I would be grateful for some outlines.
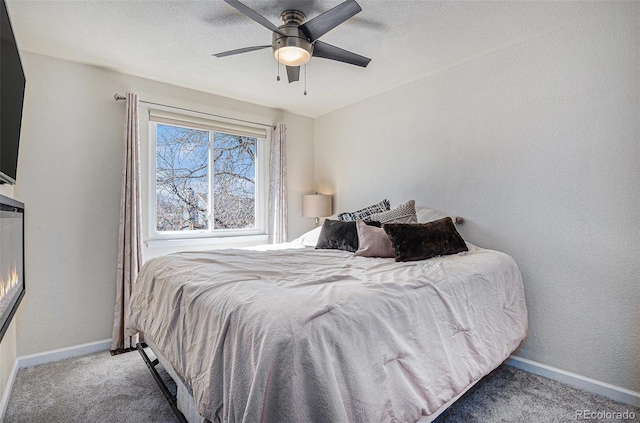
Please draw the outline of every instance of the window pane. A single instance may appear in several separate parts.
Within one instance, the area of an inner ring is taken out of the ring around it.
[[[214,146],[213,150],[214,158],[213,172],[214,212],[214,229],[239,229],[255,227],[255,160],[257,139],[249,137],[216,132],[214,136]]]
[[[208,229],[208,205],[209,201],[208,174],[209,152],[209,132],[205,131],[174,126],[158,124],[156,128],[156,194],[157,202],[156,206],[157,226],[157,231],[183,231]]]

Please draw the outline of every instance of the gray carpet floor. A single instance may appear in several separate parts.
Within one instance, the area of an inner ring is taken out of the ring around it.
[[[176,423],[176,418],[137,351],[112,357],[106,352],[90,355],[19,370],[11,395],[4,421],[14,423],[29,422],[76,423],[102,422],[127,423]],[[576,415],[576,410],[589,410],[615,413],[629,411],[635,413],[635,420],[591,419],[588,422],[640,422],[640,408],[636,408],[576,389],[548,379],[509,367],[504,366],[499,368],[444,414],[439,421],[448,423],[463,422],[495,423],[500,422],[571,422],[582,421]]]

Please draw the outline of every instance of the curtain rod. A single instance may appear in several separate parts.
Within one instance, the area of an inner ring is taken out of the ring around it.
[[[219,118],[232,120],[241,122],[246,123],[258,125],[275,129],[275,126],[266,124],[260,122],[256,122],[235,118],[228,117],[209,113],[194,110],[173,106],[152,102],[144,100],[139,100],[139,102],[151,105],[159,106],[164,107],[195,113],[206,115]],[[121,101],[126,100],[126,97],[117,93],[113,95],[116,101]]]

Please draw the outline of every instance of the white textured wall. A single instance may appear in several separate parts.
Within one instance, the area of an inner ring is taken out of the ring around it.
[[[586,13],[571,26],[549,32],[316,119],[315,126],[315,175],[317,188],[335,193],[336,212],[357,208],[388,197],[394,206],[414,197],[418,204],[454,213],[468,219],[460,231],[466,239],[478,245],[507,252],[515,258],[523,274],[530,317],[530,334],[519,355],[539,362],[640,392],[640,264],[638,246],[640,235],[640,2],[607,2],[582,5]]]
[[[123,102],[114,102],[113,93],[137,92],[142,99],[228,116],[268,123],[283,121],[289,128],[290,150],[289,161],[294,164],[290,174],[291,194],[290,226],[294,232],[302,232],[309,223],[294,210],[299,206],[298,197],[313,186],[313,168],[299,163],[313,163],[313,121],[308,118],[286,114],[276,110],[143,79],[108,70],[73,63],[30,53],[21,52],[27,80],[27,89],[15,196],[26,204],[26,273],[28,280],[27,294],[18,313],[17,328],[17,354],[21,356],[110,338],[115,294],[116,257],[125,107]]]

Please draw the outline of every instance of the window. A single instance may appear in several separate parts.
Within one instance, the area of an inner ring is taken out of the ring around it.
[[[151,177],[150,191],[152,199],[150,210],[151,237],[155,239],[253,235],[265,233],[262,173],[266,132],[263,128],[244,127],[210,121],[188,116],[181,119],[160,111],[152,111],[150,115]]]

